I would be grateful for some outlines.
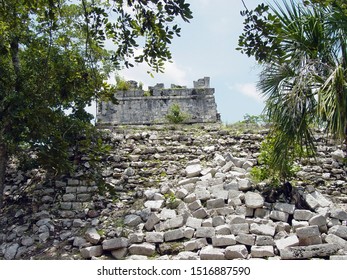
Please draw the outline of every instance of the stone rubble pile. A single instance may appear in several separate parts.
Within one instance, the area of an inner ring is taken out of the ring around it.
[[[216,154],[213,168],[203,168],[197,159],[189,162],[185,169],[186,177],[174,184],[164,183],[160,189],[149,189],[144,192],[145,199],[144,208],[126,216],[124,222],[126,226],[134,228],[127,237],[118,237],[102,240],[94,228],[90,228],[85,237],[91,243],[81,249],[81,255],[85,258],[99,257],[108,253],[117,259],[132,258],[188,259],[215,260],[260,258],[279,259],[303,259],[316,258],[347,259],[347,212],[338,208],[319,192],[313,189],[309,192],[305,191],[302,195],[310,210],[296,208],[295,204],[282,202],[266,203],[262,195],[252,188],[251,182],[247,178],[247,169],[235,165],[252,166],[252,162],[246,159],[235,158],[229,153],[224,156]],[[89,237],[92,231],[97,238]]]
[[[133,259],[151,258],[158,259],[236,259],[262,258],[273,259],[309,259],[313,258],[346,259],[346,213],[347,191],[346,168],[343,164],[343,147],[317,136],[318,159],[303,161],[295,185],[307,207],[303,209],[295,206],[294,201],[288,201],[283,198],[274,203],[267,202],[261,193],[263,186],[254,184],[249,177],[249,169],[256,164],[260,143],[267,131],[241,133],[223,129],[218,126],[190,126],[172,129],[165,127],[144,127],[111,131],[106,135],[104,141],[113,147],[111,153],[104,158],[102,176],[116,194],[100,193],[100,185],[83,177],[91,170],[88,158],[82,158],[79,170],[72,174],[53,181],[45,180],[44,172],[38,170],[23,172],[14,167],[9,169],[6,183],[7,215],[0,215],[0,259],[46,258],[61,259],[100,258]],[[23,196],[26,189],[32,189],[27,197]]]

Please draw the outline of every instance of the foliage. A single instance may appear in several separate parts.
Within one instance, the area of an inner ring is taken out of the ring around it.
[[[255,11],[244,10],[245,22],[244,33],[240,36],[239,50],[256,59],[263,67],[258,86],[267,98],[265,111],[272,126],[272,133],[276,139],[272,149],[277,158],[270,167],[285,170],[284,166],[296,146],[301,147],[301,152],[308,151],[311,155],[315,149],[314,145],[312,128],[318,124],[335,137],[342,140],[346,139],[347,125],[347,36],[347,14],[343,8],[341,1],[336,1],[332,4],[326,0],[326,5],[316,4],[323,1],[311,1],[316,3],[311,5],[307,0],[304,5],[297,1],[292,0],[281,5],[277,3],[273,6],[260,5]]]
[[[243,120],[230,124],[226,124],[226,127],[229,129],[235,130],[239,132],[252,131],[256,131],[263,128],[266,128],[268,124],[268,121],[266,116],[262,114],[260,115],[253,115],[245,114],[243,118],[245,118]]]
[[[130,89],[130,84],[123,78],[119,76],[116,76],[116,90],[121,91],[126,91]]]
[[[253,180],[257,182],[267,181],[273,186],[278,186],[286,181],[291,179],[295,174],[298,170],[298,166],[294,163],[298,156],[307,156],[301,150],[299,146],[289,148],[285,160],[279,160],[277,156],[277,151],[280,141],[273,132],[267,136],[261,145],[260,154],[258,158],[258,166],[253,167],[250,173]]]
[[[185,122],[189,117],[189,115],[181,111],[181,109],[179,105],[177,104],[173,104],[169,109],[169,111],[167,115],[166,114],[166,118],[170,123],[177,124]]]
[[[70,169],[69,159],[87,143],[94,145],[86,147],[90,152],[95,148],[101,148],[95,129],[90,123],[92,116],[85,111],[86,106],[97,100],[110,100],[114,102],[114,87],[106,83],[110,73],[116,69],[132,66],[131,58],[138,62],[145,62],[155,71],[163,71],[164,62],[171,59],[169,46],[174,36],[179,36],[181,29],[173,23],[177,16],[188,22],[192,17],[189,5],[183,0],[151,0],[147,1],[95,0],[68,1],[64,0],[37,1],[19,0],[0,0],[0,184],[0,194],[3,192],[5,173],[8,158],[14,154],[25,153],[23,147],[37,151],[37,163],[52,170],[53,175]],[[108,51],[105,47],[106,40],[113,42],[113,51]],[[134,55],[137,48],[142,48],[142,53]],[[3,201],[0,196],[0,208]]]

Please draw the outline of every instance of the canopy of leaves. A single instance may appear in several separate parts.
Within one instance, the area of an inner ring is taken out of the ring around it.
[[[108,84],[107,80],[111,72],[122,67],[134,66],[129,62],[133,57],[136,62],[146,62],[155,71],[163,71],[164,62],[171,59],[169,48],[172,39],[180,34],[181,29],[174,19],[180,18],[187,22],[193,17],[186,0],[141,0],[137,1],[109,0],[82,0],[78,1],[58,0],[0,0],[0,157],[6,158],[30,147],[37,149],[39,161],[57,172],[65,168],[66,159],[76,147],[82,147],[81,142],[87,143],[86,138],[95,139],[88,143],[99,142],[94,138],[95,130],[90,123],[91,115],[84,110],[94,100],[104,99],[113,100],[114,87]],[[5,167],[1,163],[0,178]],[[139,55],[135,56],[135,50],[142,50]]]
[[[265,110],[272,125],[272,135],[275,139],[272,150],[274,156],[270,167],[280,169],[288,159],[305,153],[314,150],[312,128],[318,125],[339,139],[345,139],[347,131],[347,38],[347,14],[344,9],[344,1],[325,1],[324,5],[316,3],[323,1],[302,2],[292,0],[281,4],[277,3],[273,6],[260,5],[255,11],[244,11],[245,21],[244,33],[240,36],[239,47],[240,51],[254,57],[263,67],[258,86],[267,98]],[[297,147],[302,147],[298,151]]]

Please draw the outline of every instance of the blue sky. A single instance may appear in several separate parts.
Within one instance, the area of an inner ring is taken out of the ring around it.
[[[193,81],[206,76],[211,77],[211,87],[215,88],[215,95],[218,109],[224,123],[232,123],[243,119],[244,114],[256,115],[260,114],[265,106],[263,100],[255,88],[260,68],[253,59],[246,56],[235,50],[237,46],[239,36],[242,32],[243,26],[243,19],[240,15],[240,10],[245,10],[241,0],[187,0],[191,5],[191,9],[194,17],[190,23],[180,23],[182,30],[181,37],[176,37],[172,42],[171,49],[173,57],[173,63],[166,65],[165,74],[155,74],[153,79],[147,73],[148,67],[142,64],[119,72],[118,74],[128,80],[135,80],[141,82],[146,86],[151,86],[157,83],[164,83],[167,88],[171,83],[193,87]],[[263,1],[258,0],[244,0],[250,10]]]

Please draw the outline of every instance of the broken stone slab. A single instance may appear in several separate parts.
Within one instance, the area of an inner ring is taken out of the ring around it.
[[[164,233],[162,232],[147,232],[145,236],[145,238],[146,242],[151,243],[160,243],[164,242]]]
[[[198,182],[199,180],[200,182],[200,178],[194,177],[195,178],[190,178],[184,179],[178,182],[178,186],[183,186],[191,184],[194,184]]]
[[[213,199],[207,200],[206,205],[207,209],[221,208],[225,206],[224,199],[222,198],[216,198],[218,199]]]
[[[226,224],[225,224],[223,225],[222,225],[215,227],[215,231],[216,235],[227,235],[231,234],[230,226]]]
[[[200,219],[192,217],[188,217],[188,218],[186,222],[186,226],[196,229],[200,227],[201,227],[202,221],[202,219]]]
[[[274,238],[270,236],[262,235],[257,235],[255,243],[255,245],[260,246],[264,246],[268,245],[273,246],[275,245]]]
[[[285,222],[287,222],[289,217],[289,214],[285,212],[276,210],[272,210],[269,217],[274,220]]]
[[[179,215],[171,219],[169,219],[165,221],[155,225],[154,227],[156,231],[164,231],[170,229],[178,228],[183,226],[184,224],[184,219],[183,215]]]
[[[222,166],[220,170],[222,171],[220,172],[226,173],[230,171],[235,165],[232,161],[228,161],[224,166]]]
[[[313,216],[309,221],[309,225],[317,225],[318,227],[325,226],[327,224],[327,220],[326,217],[320,214]]]
[[[111,251],[111,255],[117,260],[122,260],[127,256],[128,252],[128,248],[121,248],[119,249],[113,250]]]
[[[241,224],[246,223],[245,215],[238,215],[232,214],[227,217],[227,221],[228,220],[230,224]]]
[[[102,246],[103,250],[114,250],[116,249],[128,247],[129,243],[129,241],[127,238],[121,237],[120,238],[116,238],[105,240],[102,242]]]
[[[175,194],[177,198],[182,199],[184,199],[189,193],[187,189],[182,188],[178,190],[177,190]]]
[[[343,163],[345,159],[345,155],[343,150],[339,149],[331,153],[332,158],[338,162],[341,163]]]
[[[202,222],[202,227],[212,227],[212,218],[208,218],[204,220]]]
[[[211,173],[207,173],[207,174],[200,177],[201,181],[208,181],[212,179],[213,177]],[[202,171],[201,173],[203,173]]]
[[[321,244],[322,242],[321,235],[319,229],[320,228],[316,225],[312,226],[310,226],[298,228],[296,231],[296,235],[298,236],[299,240],[299,245],[301,246],[305,246],[317,244]]]
[[[184,229],[180,228],[178,229],[170,230],[164,233],[164,239],[167,243],[169,241],[178,240],[184,238]]]
[[[281,250],[288,247],[298,246],[299,244],[299,240],[296,234],[293,235],[289,236],[285,238],[280,238],[282,239],[275,240],[276,247],[280,250]]]
[[[215,248],[211,246],[207,246],[203,248],[202,248],[200,252],[200,259],[203,260],[225,260],[225,256],[224,254],[225,250],[223,249]]]
[[[330,217],[333,218],[343,221],[347,221],[347,212],[341,209],[338,209],[334,208],[336,209],[331,209],[330,212]]]
[[[294,232],[299,228],[305,227],[309,226],[309,225],[308,221],[298,221],[294,219],[292,221],[292,225]]]
[[[295,205],[293,204],[283,203],[277,202],[276,204],[275,202],[274,209],[277,210],[290,214],[293,214],[295,210]]]
[[[215,247],[224,247],[234,245],[236,244],[236,240],[234,235],[217,235],[212,237],[212,245]]]
[[[248,191],[252,188],[251,183],[248,179],[242,179],[238,180],[238,190],[241,191]]]
[[[276,225],[276,232],[284,231],[285,232],[290,233],[292,229],[292,226],[289,224],[285,222],[276,222],[275,227]],[[307,225],[308,227],[308,224]]]
[[[198,238],[200,239],[196,239],[188,241],[187,241],[183,243],[185,251],[194,251],[202,248],[208,245],[206,238]]]
[[[197,228],[195,234],[197,238],[213,238],[211,237],[215,236],[215,228],[211,227],[199,227],[201,228]]]
[[[176,217],[177,215],[175,210],[173,209],[163,208],[160,213],[160,219],[163,220],[171,219]]]
[[[347,240],[347,226],[340,225],[336,225],[332,227],[331,227],[328,232],[328,234],[333,234],[338,236],[339,237],[344,238],[342,239]]]
[[[320,193],[318,191],[314,191],[314,192],[306,194],[304,194],[304,198],[308,206],[313,210],[315,210],[319,207],[328,207],[332,205],[332,202],[331,202],[327,199]]]
[[[223,225],[225,225],[225,221],[224,216],[216,216],[212,217],[212,226],[215,227]]]
[[[296,209],[294,212],[293,218],[296,220],[303,221],[308,221],[316,214],[314,213],[309,210],[300,209]]]
[[[210,188],[210,192],[212,196],[212,197],[216,198],[220,198],[227,201],[229,193],[227,190],[224,190],[224,185],[222,184],[218,184],[220,185],[215,185],[211,187]]]
[[[156,252],[155,248],[156,249],[155,245],[148,243],[143,243],[139,244],[132,244],[128,249],[130,254],[133,255],[138,255],[151,256]]]
[[[214,211],[216,214],[217,215],[226,216],[230,215],[234,213],[234,208],[231,206],[225,206],[225,207],[214,209]]]
[[[245,203],[246,207],[254,209],[263,207],[264,203],[264,197],[258,193],[248,191],[245,195]]]
[[[73,244],[71,244],[75,247],[81,248],[83,245],[87,243],[87,239],[86,241],[83,237],[76,236],[74,239]]]
[[[86,231],[85,235],[85,239],[90,242],[90,243],[94,245],[98,244],[101,238],[101,237],[95,228],[90,228]]]
[[[216,155],[215,153],[215,156],[213,160],[218,166],[223,167],[226,163],[226,162],[225,158],[221,155],[217,153]]]
[[[188,165],[185,170],[187,178],[190,178],[199,176],[202,170],[202,168],[200,164],[191,164],[193,165]]]
[[[196,199],[197,201],[196,194],[194,193],[190,193],[192,194],[189,194],[182,200],[186,203],[191,203],[195,201]]]
[[[165,201],[163,200],[149,200],[145,202],[144,205],[147,208],[149,208],[154,211],[157,211],[163,208]]]
[[[130,227],[135,227],[141,223],[143,222],[140,216],[132,214],[128,215],[127,214],[124,218],[124,224]]]
[[[324,243],[326,244],[323,244],[304,246],[288,247],[281,250],[280,251],[280,255],[282,260],[308,259],[313,258],[328,257],[337,253],[339,246],[335,244],[330,244]]]
[[[101,245],[96,245],[98,246],[93,246],[87,247],[80,249],[80,253],[83,258],[88,259],[94,257],[98,257],[102,255],[103,253],[103,249]]]
[[[252,246],[251,249],[251,256],[255,258],[259,258],[272,257],[275,255],[273,246]]]
[[[196,200],[188,204],[188,206],[189,210],[194,211],[202,207],[202,204],[200,200]]]
[[[269,218],[270,214],[270,210],[269,210],[265,208],[259,208],[255,209],[254,213],[254,217],[261,218]]]
[[[194,194],[195,192],[196,198],[197,200],[201,200],[204,201],[210,199],[211,195],[209,191],[205,188],[207,187],[201,186],[197,186],[195,189]]]
[[[250,226],[250,233],[251,233],[259,235],[263,235],[274,236],[275,234],[276,229],[275,226],[273,226],[266,224],[262,224],[252,223]]]
[[[249,224],[247,223],[244,223],[240,224],[230,224],[229,226],[231,234],[233,234],[237,235],[241,233],[249,233]]]
[[[235,240],[236,238],[237,243],[245,245],[248,245],[253,246],[255,243],[256,236],[252,234],[248,234],[240,233],[236,236]]]
[[[341,221],[339,219],[333,218],[328,218],[327,221],[327,225],[329,228],[332,227],[336,225],[341,225]]]
[[[224,189],[227,191],[236,191],[240,192],[239,189],[237,180],[233,179],[235,180],[232,180],[229,184],[228,182],[225,186],[224,184]]]
[[[319,207],[319,204],[317,200],[310,194],[304,194],[304,199],[306,203],[309,207],[309,208],[313,210],[313,211]]]
[[[198,253],[192,252],[180,252],[180,253],[172,259],[177,260],[199,260],[199,256]]]
[[[195,229],[189,227],[185,227],[184,230],[184,237],[188,239],[189,239],[193,238],[195,231]]]
[[[142,243],[144,239],[145,235],[145,234],[141,232],[138,232],[134,233],[130,233],[128,236],[129,244],[140,243]]]
[[[192,214],[192,216],[196,218],[203,219],[207,217],[208,215],[208,214],[205,208],[199,208],[201,209],[195,210]]]
[[[18,243],[14,243],[12,244],[6,248],[4,255],[4,258],[7,260],[13,260],[15,257],[17,253],[20,246]]]
[[[229,246],[225,248],[225,253],[224,251],[225,257],[225,258],[229,260],[234,259],[247,259],[248,255],[248,251],[245,245],[232,245],[234,246]]]
[[[254,165],[251,161],[247,160],[242,166],[243,169],[247,170],[254,166]]]
[[[347,250],[347,241],[340,237],[334,234],[328,234],[325,238],[325,242],[331,244],[335,244],[339,246],[339,248],[346,250]]]
[[[152,213],[149,217],[144,226],[148,232],[149,231],[150,231],[154,229],[154,226],[160,222],[160,216],[158,214],[154,213]]]

